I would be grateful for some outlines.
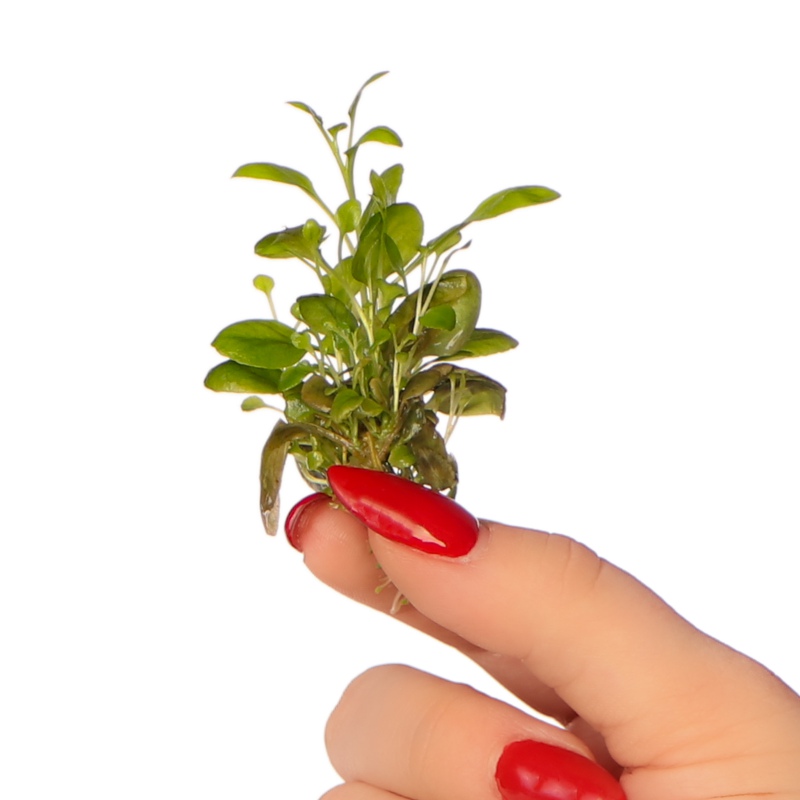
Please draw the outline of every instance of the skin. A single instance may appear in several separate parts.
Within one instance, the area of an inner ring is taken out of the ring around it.
[[[311,572],[334,589],[366,605],[388,613],[395,595],[391,588],[376,596],[376,561],[410,602],[395,618],[463,651],[532,708],[555,720],[552,725],[467,687],[400,665],[376,667],[354,679],[331,716],[325,733],[329,756],[344,783],[328,792],[322,800],[485,800],[500,798],[493,772],[504,746],[513,741],[532,738],[591,756],[620,779],[629,800],[710,800],[725,797],[800,800],[800,697],[763,666],[697,630],[637,580],[570,538],[484,521],[475,549],[457,560],[426,554],[375,535],[349,514],[320,499],[307,505],[297,518],[293,532]]]

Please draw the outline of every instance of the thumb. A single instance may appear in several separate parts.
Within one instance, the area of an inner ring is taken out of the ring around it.
[[[614,760],[629,770],[648,773],[649,789],[655,776],[682,770],[691,779],[703,764],[704,782],[717,773],[740,794],[751,788],[764,791],[763,776],[770,775],[782,785],[799,777],[787,775],[786,746],[800,741],[800,713],[797,696],[761,666],[698,631],[639,581],[568,537],[487,522],[480,525],[453,501],[402,479],[378,472],[335,466],[329,470],[330,483],[338,500],[371,530],[370,542],[380,565],[415,608],[439,624],[486,650],[521,660],[533,678],[549,686],[593,728],[601,734]],[[756,722],[770,720],[769,737]],[[734,765],[730,753],[742,754]]]

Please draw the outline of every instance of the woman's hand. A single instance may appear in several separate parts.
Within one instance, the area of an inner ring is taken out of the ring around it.
[[[389,612],[394,592],[376,593],[376,561],[408,602],[397,618],[463,651],[531,707],[561,723],[553,726],[469,688],[400,665],[371,669],[351,683],[329,721],[326,741],[333,765],[346,782],[326,795],[324,800],[490,800],[620,800],[710,800],[714,798],[800,798],[800,698],[764,667],[698,631],[637,580],[570,538],[488,522],[478,524],[454,502],[390,475],[349,468],[332,468],[330,480],[338,499],[350,512],[333,508],[328,498],[319,494],[298,505],[287,520],[287,533],[313,573],[335,589],[367,605]]]

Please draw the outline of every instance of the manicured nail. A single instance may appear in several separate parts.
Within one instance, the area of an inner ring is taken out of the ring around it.
[[[373,470],[343,466],[333,466],[328,469],[328,481],[337,499],[355,516],[372,530],[390,540],[401,543],[421,551],[452,557],[463,556],[471,550],[477,541],[478,523],[469,513],[451,499],[434,491],[397,476]]]
[[[589,759],[577,753],[552,745],[525,739],[506,746],[498,762],[495,775],[498,788],[503,800],[590,800],[625,800],[625,795],[620,785],[611,775]]]
[[[298,551],[303,552],[299,535],[298,522],[300,518],[307,508],[313,503],[324,498],[330,502],[331,497],[323,493],[315,493],[300,500],[290,511],[286,518],[284,527],[286,536],[290,544]]]

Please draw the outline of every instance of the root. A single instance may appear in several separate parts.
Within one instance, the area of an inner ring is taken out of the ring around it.
[[[396,590],[396,594],[389,611],[389,613],[393,616],[397,615],[403,607],[410,604],[407,598],[398,590]],[[388,587],[393,585],[391,580],[387,575],[375,588],[375,594],[380,594]]]
[[[402,608],[402,607],[410,604],[407,598],[397,589],[396,595],[393,602],[389,613],[394,616],[398,614]]]

